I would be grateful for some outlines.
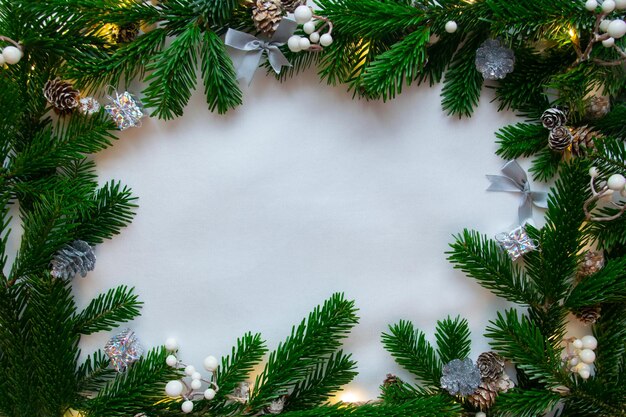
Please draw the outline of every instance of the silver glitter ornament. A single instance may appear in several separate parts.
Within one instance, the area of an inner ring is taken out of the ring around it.
[[[116,98],[109,97],[113,104],[106,105],[105,109],[109,114],[120,131],[133,127],[141,127],[141,119],[145,116],[141,102],[128,92],[125,92],[120,95],[116,93]]]
[[[108,341],[104,349],[106,354],[109,358],[112,366],[119,372],[123,372],[133,363],[137,361],[141,357],[143,350],[136,337],[134,331],[127,329],[115,336]]]
[[[482,73],[484,79],[493,80],[501,79],[505,78],[507,74],[513,71],[515,62],[514,52],[510,49],[503,46],[499,40],[489,39],[484,42],[476,51],[475,65],[478,71]]]
[[[538,246],[537,242],[529,237],[524,227],[520,226],[509,232],[500,233],[494,237],[502,248],[506,251],[510,258],[514,261],[518,259],[526,253],[536,250]]]
[[[465,396],[473,394],[481,383],[481,376],[480,371],[470,358],[467,358],[463,360],[455,359],[443,366],[443,374],[440,381],[441,387],[447,390],[452,395],[458,395]]]
[[[101,107],[99,102],[95,98],[91,97],[84,97],[79,100],[79,105],[78,109],[80,113],[88,115],[92,115],[98,112]]]
[[[84,278],[88,271],[94,270],[96,261],[96,257],[92,247],[86,242],[81,240],[77,240],[62,248],[56,253],[51,262],[51,275],[56,278],[71,279],[78,273]]]

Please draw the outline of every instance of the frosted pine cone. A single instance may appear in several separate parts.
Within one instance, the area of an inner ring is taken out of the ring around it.
[[[603,251],[596,251],[590,250],[585,252],[584,257],[578,268],[578,277],[583,278],[596,273],[604,267],[605,263],[605,259]]]
[[[478,358],[476,364],[480,371],[482,381],[496,381],[501,378],[501,377],[504,372],[504,359],[500,355],[495,352],[490,351],[482,353]]]
[[[302,5],[306,5],[306,0],[283,0],[282,2],[282,6],[285,11],[291,13],[293,13],[298,6]]]
[[[574,311],[574,315],[582,322],[588,325],[596,323],[601,316],[601,306],[593,306],[591,307],[584,307]]]
[[[571,133],[569,129],[565,126],[558,126],[551,130],[549,137],[548,145],[552,150],[559,151],[563,151],[569,147],[572,142],[573,138]]]
[[[610,102],[608,97],[600,96],[593,96],[589,101],[586,107],[586,114],[588,118],[595,119],[599,119],[607,115],[610,110]]]
[[[594,148],[594,142],[596,139],[600,139],[604,137],[604,135],[600,133],[585,125],[580,127],[574,128],[571,129],[572,137],[572,154],[579,157],[586,156],[590,150]]]
[[[49,103],[52,104],[54,109],[58,114],[63,115],[71,113],[73,110],[79,106],[79,91],[73,88],[73,86],[69,83],[58,79],[47,81],[43,90],[44,96]]]
[[[567,117],[565,113],[561,109],[555,108],[552,108],[545,110],[541,117],[541,121],[543,126],[547,129],[551,130],[557,127],[565,125],[567,121]]]
[[[283,11],[282,5],[280,0],[257,0],[252,11],[252,15],[255,26],[261,32],[271,36],[278,27],[282,19]]]
[[[56,278],[71,279],[78,273],[84,278],[88,271],[92,271],[95,267],[96,257],[92,247],[88,243],[81,240],[76,240],[58,251],[53,258],[51,262],[51,275]]]

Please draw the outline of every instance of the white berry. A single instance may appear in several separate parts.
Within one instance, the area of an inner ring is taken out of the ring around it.
[[[585,4],[585,8],[589,11],[593,11],[597,8],[598,4],[596,0],[587,0]]]
[[[296,8],[294,12],[294,16],[297,23],[302,24],[306,23],[311,20],[312,16],[313,15],[311,10],[308,6],[304,5],[301,5]]]
[[[184,371],[186,375],[191,376],[197,371],[193,365],[188,365],[185,369]]]
[[[320,44],[325,47],[331,45],[333,41],[333,39],[331,35],[327,33],[324,33],[320,38]]]
[[[579,363],[576,367],[575,369],[577,372],[586,371],[591,371],[591,368],[589,364],[583,363]]]
[[[172,355],[168,355],[166,358],[166,364],[171,367],[175,367],[178,362],[176,356]]]
[[[218,360],[213,356],[208,356],[204,359],[203,364],[205,369],[210,372],[214,372],[218,367]]]
[[[598,168],[594,166],[589,169],[589,174],[592,178],[596,178],[599,174]]]
[[[215,396],[216,395],[216,391],[213,389],[210,388],[204,391],[204,398],[208,400],[212,400]]]
[[[596,356],[593,350],[589,349],[583,349],[579,354],[580,359],[586,364],[591,364],[595,361],[596,357]]]
[[[300,52],[301,50],[300,45],[300,41],[301,37],[297,35],[294,35],[289,38],[287,43],[289,50],[295,53],[296,52]]]
[[[170,381],[166,384],[165,389],[166,394],[170,397],[175,398],[179,397],[182,393],[184,388],[182,382],[178,380],[174,380]]]
[[[482,412],[477,412],[475,415],[475,417],[486,417],[486,413]]]
[[[609,48],[613,46],[615,43],[615,39],[611,37],[608,38],[602,41],[602,45],[605,47]]]
[[[574,348],[579,349],[583,348],[583,344],[582,340],[578,339],[575,339],[572,344]]]
[[[612,12],[616,7],[616,4],[614,0],[604,0],[601,7],[603,11],[603,12],[608,13]]]
[[[182,403],[181,409],[183,413],[190,413],[193,411],[194,405],[192,401],[188,400]]]
[[[445,29],[447,33],[453,33],[457,31],[458,27],[458,26],[456,22],[451,20],[452,21],[448,21],[445,25]]]
[[[626,22],[618,19],[619,20],[614,20],[609,23],[607,31],[608,34],[615,39],[619,39],[623,37],[626,33]]]
[[[307,21],[303,26],[303,30],[306,34],[310,34],[314,32],[315,32],[316,26],[314,22],[312,21]]]
[[[616,6],[616,7],[618,10],[622,10],[626,9],[626,0],[615,0]]]
[[[5,63],[10,65],[17,64],[21,59],[23,55],[22,51],[18,48],[14,46],[8,46],[3,49],[2,53]]]
[[[611,21],[607,20],[603,20],[600,22],[599,29],[603,32],[607,32],[608,28],[609,25]]]
[[[609,178],[607,182],[607,185],[609,189],[616,191],[621,191],[626,185],[626,178],[620,174],[614,174],[609,177]]]
[[[301,50],[305,51],[309,49],[311,45],[311,44],[308,38],[303,38],[305,37],[301,38],[299,42]]]
[[[165,346],[168,351],[174,351],[178,350],[179,346],[177,341],[175,338],[171,337],[165,341]]]
[[[193,379],[190,384],[191,388],[197,390],[201,388],[202,382],[201,380],[197,379]]]
[[[191,376],[192,379],[195,380],[199,380],[203,377],[202,376],[199,372],[195,371],[197,372],[194,372]]]
[[[594,336],[590,335],[586,335],[588,336],[584,336],[581,340],[583,345],[583,348],[588,349],[594,350],[596,349],[598,344],[597,340]]]
[[[575,358],[570,359],[569,364],[574,367],[574,366],[578,365],[579,361],[579,358],[577,357],[573,357]]]
[[[318,32],[314,32],[309,35],[309,39],[311,42],[312,43],[318,43],[320,40],[320,35]]]
[[[585,380],[589,378],[590,376],[590,371],[588,370],[581,370],[577,372],[581,378]]]

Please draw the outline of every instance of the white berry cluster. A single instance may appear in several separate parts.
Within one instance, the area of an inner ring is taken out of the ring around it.
[[[620,193],[621,196],[626,198],[626,179],[623,175],[619,174],[611,174],[608,179],[605,186],[610,190],[616,193]],[[593,180],[599,176],[599,172],[596,167],[593,167],[588,171]]]
[[[303,37],[298,35],[294,35],[289,38],[287,44],[289,48],[292,52],[297,52],[311,50],[320,50],[327,46],[331,45],[333,41],[331,34],[332,30],[332,24],[327,19],[314,15],[312,10],[309,6],[301,5],[295,9],[294,14],[295,19],[298,24],[303,25],[303,31],[309,37]],[[324,28],[328,28],[326,33],[320,33]]]
[[[165,387],[165,392],[169,397],[177,399],[181,398],[184,400],[181,406],[182,413],[189,413],[193,411],[194,405],[193,400],[195,396],[201,396],[207,400],[212,400],[219,389],[215,382],[215,372],[218,367],[218,360],[212,356],[207,356],[203,362],[204,368],[212,374],[209,379],[203,378],[193,365],[186,365],[180,361],[175,355],[179,349],[178,342],[173,338],[168,338],[165,343],[165,347],[171,354],[167,356],[166,361],[167,365],[179,369],[183,369],[186,377],[180,380],[173,380],[168,382]],[[199,390],[206,384],[206,388],[203,392]]]
[[[591,367],[596,359],[596,355],[594,351],[597,347],[598,343],[596,338],[590,334],[579,339],[574,338],[567,340],[566,353],[563,358],[570,372],[578,374],[581,378],[585,380],[589,378],[591,374]]]
[[[0,67],[4,66],[5,64],[12,65],[16,64],[20,61],[23,56],[23,53],[20,47],[15,46],[11,45],[3,48],[0,54]]]
[[[626,35],[626,23],[623,18],[617,18],[615,19],[604,19],[600,22],[599,29],[606,34],[605,39],[601,40],[604,47],[614,47],[616,39],[619,39]],[[587,0],[585,4],[586,9],[593,12],[597,12],[599,6],[601,10],[599,13],[603,16],[606,16],[618,10],[626,10],[626,0],[604,0],[600,5],[597,0]]]

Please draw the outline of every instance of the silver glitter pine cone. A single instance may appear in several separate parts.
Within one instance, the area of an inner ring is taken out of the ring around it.
[[[457,395],[466,396],[474,393],[481,382],[481,375],[478,368],[469,357],[463,360],[455,359],[444,365],[443,370],[443,374],[440,380],[441,387],[447,390],[452,395]]]
[[[482,380],[495,381],[499,380],[504,372],[505,368],[505,363],[504,359],[500,355],[492,351],[481,353],[477,359],[476,364],[480,372]]]
[[[306,0],[282,0],[282,6],[285,11],[289,13],[293,13],[298,6],[302,5],[306,5]]]
[[[476,51],[475,65],[478,71],[482,74],[484,79],[492,80],[496,80],[505,78],[507,74],[513,71],[515,62],[515,56],[513,50],[503,46],[499,40],[495,39],[487,39]]]
[[[563,151],[567,149],[571,144],[573,140],[572,134],[568,127],[564,126],[558,126],[551,130],[549,135],[548,144],[550,148],[555,151]]]
[[[252,17],[256,28],[264,34],[271,36],[276,30],[281,22],[284,11],[283,10],[281,0],[257,0],[252,11]]]
[[[79,106],[79,99],[80,93],[70,83],[57,79],[47,81],[43,89],[43,94],[46,99],[53,107],[55,112],[61,115],[65,115],[70,113]]]
[[[557,127],[565,125],[567,122],[567,117],[566,113],[562,110],[558,108],[551,108],[544,111],[540,119],[543,126],[547,129],[551,130]]]
[[[94,270],[96,261],[96,257],[92,247],[86,242],[81,240],[77,240],[62,248],[56,253],[51,262],[51,275],[56,278],[71,279],[78,273],[84,278],[88,271]]]
[[[577,319],[583,323],[588,325],[595,324],[601,316],[601,306],[593,306],[591,307],[584,307],[580,308],[573,312]]]

